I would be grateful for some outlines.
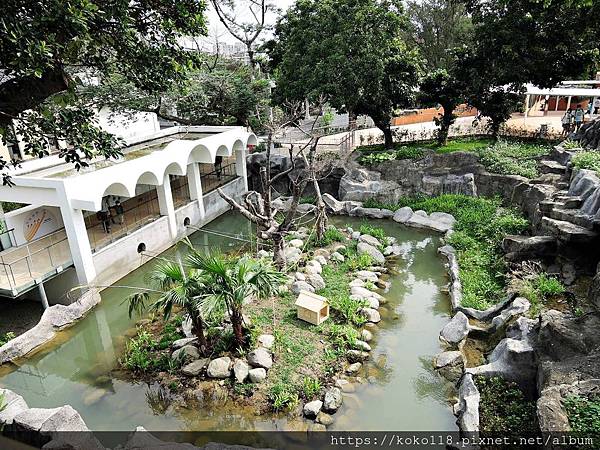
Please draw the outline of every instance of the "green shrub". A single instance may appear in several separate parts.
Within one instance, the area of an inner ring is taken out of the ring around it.
[[[588,398],[577,396],[570,396],[563,400],[563,404],[566,410],[570,426],[575,433],[592,434],[597,436],[600,432],[600,396],[592,396]]]
[[[382,245],[387,245],[388,241],[387,236],[385,232],[382,228],[373,226],[367,223],[365,223],[360,226],[359,230],[361,234],[366,234],[374,237],[378,239]]]
[[[353,347],[355,342],[359,337],[359,332],[353,326],[346,324],[330,324],[329,328],[327,329],[327,333],[330,341],[336,349],[343,350]]]
[[[163,350],[171,347],[171,346],[175,341],[183,338],[184,336],[182,332],[178,331],[178,328],[181,324],[179,320],[172,320],[165,324],[162,331],[160,339],[157,345],[157,349]]]
[[[346,240],[345,236],[340,230],[333,226],[329,226],[325,231],[322,239],[317,241],[316,235],[313,233],[308,240],[307,245],[310,248],[321,247],[325,247],[335,242],[342,242]]]
[[[410,159],[420,159],[424,157],[425,153],[424,149],[415,147],[411,147],[405,146],[407,147],[401,147],[397,149],[395,155],[395,159],[399,160]]]
[[[548,154],[550,150],[549,146],[506,141],[502,140],[484,149],[480,149],[476,150],[481,162],[490,172],[509,175],[517,175],[529,178],[534,178],[538,176],[539,172],[537,168],[537,158]]]
[[[0,412],[2,412],[6,407],[7,406],[5,402],[5,395],[4,393],[0,393]]]
[[[568,139],[562,143],[563,148],[569,150],[581,148],[581,144],[577,141],[573,141],[573,140]]]
[[[300,198],[299,203],[300,204],[308,204],[315,205],[317,200],[318,199],[314,196],[304,196]]]
[[[476,383],[480,393],[480,429],[482,433],[499,433],[503,435],[516,435],[537,432],[536,422],[536,402],[528,400],[523,392],[516,383],[510,382],[498,377],[489,378],[483,377],[476,377]]]
[[[269,398],[272,404],[275,411],[279,411],[285,409],[290,409],[294,407],[298,404],[299,400],[298,394],[294,392],[292,387],[287,383],[280,381],[275,384],[270,388],[269,393]]]
[[[579,169],[587,169],[592,170],[600,174],[600,151],[596,150],[591,150],[589,151],[582,151],[575,154],[571,160],[572,165]]]
[[[322,387],[320,382],[318,378],[305,377],[303,381],[303,391],[304,395],[307,400],[311,400],[319,396]]]
[[[373,266],[373,260],[371,256],[367,254],[363,254],[359,255],[353,255],[348,258],[346,265],[350,271],[355,271],[368,269],[369,267]]]
[[[523,281],[519,289],[521,295],[528,299],[532,306],[529,313],[532,316],[537,316],[545,302],[552,297],[564,294],[565,288],[563,284],[556,278],[552,277],[545,273],[542,273],[535,276],[534,278]]]
[[[154,338],[146,330],[140,330],[136,336],[129,340],[126,344],[125,353],[121,362],[122,365],[129,370],[136,372],[147,372],[153,365],[153,361],[152,352],[158,344]]]
[[[366,154],[360,157],[358,162],[363,165],[370,166],[384,162],[396,159],[396,152],[378,152],[374,153]]]
[[[8,342],[16,337],[15,333],[13,332],[8,332],[1,336],[0,337],[0,347],[4,345]]]
[[[344,323],[349,323],[357,325],[361,325],[365,323],[365,319],[363,315],[358,314],[358,310],[363,307],[367,306],[366,301],[362,300],[353,299],[346,293],[334,296],[330,300],[330,307],[333,313]]]

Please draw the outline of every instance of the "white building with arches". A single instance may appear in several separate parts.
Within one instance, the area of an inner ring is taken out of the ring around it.
[[[11,173],[13,186],[0,186],[0,201],[21,203],[27,206],[5,214],[6,230],[2,237],[3,250],[0,254],[0,296],[17,297],[37,289],[43,301],[46,295],[56,302],[63,295],[59,292],[45,293],[44,284],[53,289],[47,281],[59,276],[69,279],[68,285],[108,285],[145,263],[144,255],[155,255],[167,249],[183,237],[228,210],[230,206],[219,196],[218,187],[236,198],[247,191],[246,164],[247,149],[257,144],[256,136],[242,127],[173,127],[158,131],[149,136],[132,138],[127,144],[122,157],[116,160],[97,159],[79,171],[57,155],[26,161]]]

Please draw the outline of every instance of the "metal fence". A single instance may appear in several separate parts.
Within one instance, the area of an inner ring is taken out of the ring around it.
[[[209,172],[201,172],[201,182],[204,196],[205,195],[226,184],[238,177],[235,162],[224,165],[215,165],[213,170]]]

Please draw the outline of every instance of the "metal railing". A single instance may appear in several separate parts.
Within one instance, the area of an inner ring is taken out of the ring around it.
[[[122,216],[118,215],[113,215],[106,221],[101,220],[94,214],[86,217],[86,226],[93,253],[138,230],[149,223],[161,217],[157,191],[153,189],[139,196],[123,202],[123,206],[124,210]]]
[[[215,165],[214,170],[207,172],[201,172],[201,182],[204,196],[205,195],[226,184],[237,178],[238,176],[235,163],[230,163],[222,166]]]
[[[23,245],[10,248],[0,255],[0,289],[16,291],[33,283],[38,279],[42,279],[47,275],[54,272],[59,268],[72,264],[71,255],[68,241],[63,228],[48,235]]]

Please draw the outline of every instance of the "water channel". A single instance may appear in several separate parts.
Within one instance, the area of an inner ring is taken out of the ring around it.
[[[273,430],[287,430],[292,425],[286,417],[256,416],[253,411],[228,402],[192,410],[173,406],[160,407],[156,402],[155,387],[129,381],[118,371],[118,361],[127,338],[135,333],[134,322],[128,318],[127,307],[122,301],[131,291],[112,287],[103,291],[101,304],[79,323],[61,334],[51,345],[19,364],[0,367],[0,387],[8,388],[22,395],[31,407],[53,407],[69,404],[79,411],[90,429],[97,431],[133,431],[138,424],[150,431]],[[383,227],[388,235],[396,237],[406,250],[406,257],[400,263],[397,274],[391,276],[392,287],[386,295],[389,301],[375,337],[371,361],[365,365],[363,376],[372,382],[360,385],[355,393],[347,395],[331,430],[368,430],[453,431],[457,429],[448,401],[452,388],[432,371],[431,358],[440,351],[438,332],[448,320],[450,311],[449,299],[439,290],[446,282],[443,264],[436,252],[440,239],[427,233],[402,227],[391,221],[369,221],[375,225]],[[248,235],[251,231],[243,217],[229,213],[204,227],[209,230]],[[203,248],[220,248],[225,251],[239,247],[239,241],[200,231],[191,236],[192,243]],[[145,286],[145,274],[154,266],[150,262],[121,280],[116,285]],[[357,228],[362,220],[343,217],[332,219],[337,226],[348,224]],[[178,250],[173,248],[162,256],[173,257]]]

